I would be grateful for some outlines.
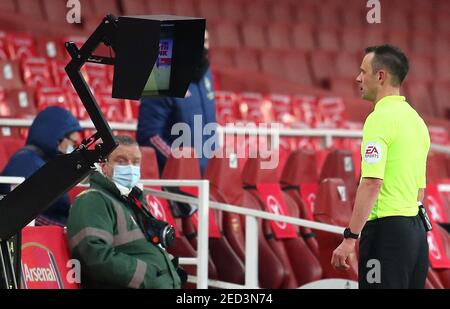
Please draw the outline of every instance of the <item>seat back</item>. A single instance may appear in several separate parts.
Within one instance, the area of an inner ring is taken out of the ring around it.
[[[266,239],[272,250],[282,263],[285,270],[285,278],[281,287],[286,288],[290,288],[297,287],[303,284],[320,279],[322,274],[322,270],[319,263],[302,238],[298,237],[298,227],[263,220],[262,227]],[[261,169],[261,159],[258,158],[254,159],[250,158],[246,163],[243,174],[243,181],[247,188],[246,190],[258,204],[252,207],[258,206],[262,210],[269,211],[278,214],[283,214],[294,217],[299,217],[299,208],[293,199],[289,197],[286,193],[281,191],[277,181],[276,169]],[[299,255],[304,259],[303,263],[297,263]],[[278,227],[285,232],[277,234]],[[293,229],[293,236],[290,236],[289,229]]]
[[[188,179],[190,180],[201,179],[200,168],[198,160],[194,155],[194,149],[186,147],[182,150],[185,156],[180,158],[176,158],[171,154],[167,160],[162,175],[162,179]],[[185,218],[181,220],[176,220],[179,229],[181,233],[188,236],[187,239],[194,251],[197,247],[196,228],[194,223],[192,217]],[[210,256],[209,261],[209,278],[216,279],[218,278],[218,274],[216,266]],[[210,216],[215,214],[214,212],[210,211]],[[186,245],[185,240],[182,244]],[[216,217],[216,222],[220,222],[217,219]]]
[[[314,212],[314,219],[319,222],[344,227],[348,226],[352,214],[352,210],[345,184],[342,179],[334,178],[326,178],[320,183],[318,195],[316,201]],[[333,251],[338,247],[342,240],[342,236],[337,234],[316,230],[317,238],[319,245],[321,263],[324,270],[324,274],[326,278],[343,278],[357,280],[357,262],[355,258],[352,262],[350,272],[339,272],[334,269],[330,263]]]
[[[22,231],[22,241],[21,256],[22,264],[21,287],[27,289],[75,289],[79,288],[77,283],[70,282],[66,279],[72,276],[67,276],[69,269],[67,266],[69,259],[69,250],[66,236],[63,228],[56,226],[41,226],[39,227],[25,227]]]
[[[357,180],[355,176],[353,159],[353,155],[351,151],[347,150],[333,150],[327,156],[320,175],[320,182],[327,178],[339,178],[343,180],[348,191],[350,201],[353,206],[353,201],[356,195],[357,185]]]
[[[159,173],[156,156],[156,153],[153,147],[140,147],[141,155],[142,153],[141,172],[141,178],[144,179],[159,179]]]

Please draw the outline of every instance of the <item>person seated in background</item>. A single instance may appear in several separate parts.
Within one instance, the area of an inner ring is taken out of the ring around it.
[[[77,119],[68,111],[60,107],[52,106],[45,109],[38,114],[30,127],[25,146],[16,152],[10,159],[1,174],[3,176],[15,176],[28,178],[40,168],[49,160],[55,157],[59,154],[64,154],[72,152],[75,146],[81,138],[80,133],[82,129]],[[70,202],[68,194],[64,194],[44,212],[36,218],[35,225],[56,225],[65,226],[70,208]],[[0,188],[0,194],[7,194],[10,190],[10,185],[2,185]]]
[[[115,137],[118,146],[100,166],[99,171],[93,172],[90,177],[90,188],[77,196],[70,211],[67,227],[72,258],[80,260],[81,266],[81,285],[86,288],[180,288],[181,282],[179,274],[186,280],[184,271],[173,261],[160,243],[153,236],[162,234],[156,233],[149,237],[149,226],[144,223],[153,217],[143,210],[148,210],[142,190],[136,187],[140,179],[141,152],[136,141],[130,137],[120,135]]]
[[[187,126],[190,131],[189,144],[182,143],[184,147],[195,148],[196,155],[198,155],[202,175],[206,167],[208,160],[212,155],[216,149],[216,133],[215,128],[216,118],[215,97],[211,70],[208,55],[209,42],[208,41],[208,32],[205,30],[205,35],[204,48],[200,65],[195,69],[193,79],[184,98],[163,97],[159,98],[143,98],[140,103],[136,137],[139,145],[153,147],[156,151],[159,170],[161,174],[172,149],[172,144],[176,144],[175,141],[180,139]],[[178,124],[183,124],[183,131],[179,132],[175,129]],[[214,128],[213,130],[206,129],[208,124],[213,124]],[[207,147],[209,143],[212,143],[210,151]],[[172,130],[177,131],[172,134]]]

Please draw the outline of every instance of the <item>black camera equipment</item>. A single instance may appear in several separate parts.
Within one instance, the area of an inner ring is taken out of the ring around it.
[[[48,162],[0,201],[0,276],[3,280],[0,285],[6,288],[18,288],[17,279],[20,273],[12,262],[8,239],[20,233],[21,229],[35,218],[66,192],[94,171],[94,164],[103,161],[117,146],[110,128],[80,71],[85,62],[114,66],[114,72],[112,98],[137,99],[146,96],[163,96],[184,97],[195,70],[200,65],[204,42],[205,19],[162,15],[154,16],[125,16],[117,17],[108,14],[80,49],[72,42],[66,42],[65,46],[71,58],[65,69],[73,85],[97,131],[90,137],[84,139],[81,145],[70,154],[59,155]],[[101,43],[112,49],[114,57],[99,56],[92,54]],[[20,251],[20,247],[14,249]]]

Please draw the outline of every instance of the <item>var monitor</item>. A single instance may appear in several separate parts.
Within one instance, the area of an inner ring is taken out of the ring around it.
[[[117,36],[114,44],[116,56],[114,67],[113,92],[113,98],[138,99],[144,96],[161,96],[184,97],[195,70],[200,64],[203,50],[205,26],[205,20],[201,18],[185,17],[163,15],[161,16],[124,16],[118,18]]]

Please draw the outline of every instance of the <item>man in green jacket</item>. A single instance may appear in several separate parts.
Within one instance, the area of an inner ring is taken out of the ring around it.
[[[116,136],[117,148],[110,154],[105,163],[101,163],[101,172],[94,172],[90,178],[90,188],[79,195],[71,208],[67,224],[69,240],[72,258],[79,260],[81,265],[81,283],[84,288],[180,288],[181,281],[176,269],[168,254],[160,245],[156,245],[147,239],[138,224],[139,220],[136,209],[136,201],[146,207],[142,191],[135,187],[140,178],[141,153],[135,140],[127,136]],[[130,198],[132,190],[134,198]]]

